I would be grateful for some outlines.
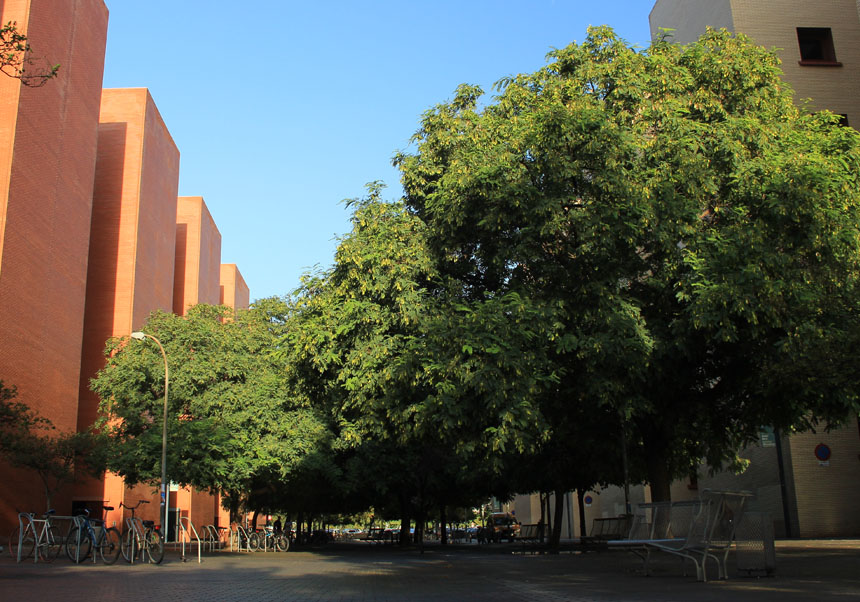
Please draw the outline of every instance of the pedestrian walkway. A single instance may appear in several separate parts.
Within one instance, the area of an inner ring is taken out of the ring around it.
[[[354,601],[433,600],[529,601],[538,600],[587,602],[620,601],[797,601],[860,600],[860,541],[778,541],[777,576],[761,579],[737,577],[730,568],[730,580],[698,583],[694,575],[682,576],[679,560],[666,556],[653,563],[654,575],[646,578],[637,571],[642,564],[632,555],[623,552],[547,555],[514,554],[515,546],[428,546],[424,554],[391,546],[363,546],[355,544],[334,544],[311,552],[267,553],[215,553],[204,557],[201,565],[195,558],[183,563],[177,553],[169,551],[163,564],[74,565],[60,558],[54,564],[17,564],[5,554],[0,562],[0,601],[54,599],[68,601],[116,600],[125,602],[144,601],[234,601],[249,602],[275,600]]]

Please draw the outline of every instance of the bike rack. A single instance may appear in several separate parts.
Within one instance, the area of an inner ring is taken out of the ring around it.
[[[85,531],[86,527],[86,517],[82,515],[78,515],[71,518],[77,528],[78,537],[80,538],[89,536],[88,531]],[[72,561],[77,565],[80,561],[80,539],[76,546],[75,557]],[[96,562],[96,554],[94,549],[93,552],[93,561]]]
[[[179,520],[180,527],[183,534],[181,542],[181,558],[184,562],[186,560],[185,553],[185,542],[187,537],[189,544],[189,548],[191,548],[192,543],[190,531],[197,540],[198,554],[198,563],[202,563],[201,554],[201,540],[190,518],[186,516],[182,516]],[[185,522],[187,522],[188,528],[186,528]]]
[[[205,546],[209,546],[209,551],[215,551],[217,545],[217,549],[220,549],[221,538],[215,526],[211,524],[204,526],[205,535],[203,541]]]
[[[96,538],[96,541],[101,541],[100,545],[104,545],[107,541],[107,525],[105,520],[95,518],[96,524],[91,523],[89,517],[86,517],[86,520],[90,525]],[[93,542],[92,556],[94,565],[97,564],[97,549],[96,542]],[[120,538],[119,546],[121,551],[122,542]],[[100,531],[105,533],[100,535]]]
[[[234,551],[233,545],[235,537],[236,551],[252,551],[249,545],[249,535],[247,530],[240,525],[236,525],[235,529],[231,531],[230,541],[231,547],[231,551]],[[244,538],[244,550],[242,544]]]
[[[137,553],[136,546],[138,541],[143,541],[144,537],[144,532],[142,520],[136,517],[126,517],[126,523],[127,527],[134,532],[134,535],[131,539],[129,553],[129,561],[133,566]]]
[[[46,533],[47,531],[44,525],[50,521],[55,528],[54,521],[63,520],[69,520],[74,521],[77,517],[65,516],[58,516],[51,513],[50,518],[37,519],[33,513],[23,512],[18,513],[19,532],[18,549],[16,560],[19,564],[22,560],[21,555],[24,536],[27,526],[29,526],[32,532],[34,540],[34,563],[38,563],[39,559],[39,549],[42,534],[37,527],[41,525]],[[66,538],[63,538],[64,545]]]
[[[21,556],[23,544],[24,534],[26,529],[24,519],[28,520],[27,524],[30,526],[35,538],[38,537],[36,530],[35,519],[30,513],[22,512],[18,514],[19,530],[19,535],[17,555],[17,561],[19,564],[22,560]],[[34,563],[38,563],[38,551],[34,549]]]

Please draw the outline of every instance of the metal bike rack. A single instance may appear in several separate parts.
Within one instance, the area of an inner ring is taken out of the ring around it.
[[[186,537],[188,539],[189,547],[190,548],[192,544],[191,535],[192,532],[197,541],[198,553],[198,563],[202,563],[201,554],[201,540],[190,518],[191,517],[183,516],[179,519],[182,533],[181,544],[181,557],[183,561],[186,559],[185,552]]]
[[[21,556],[25,531],[26,530],[25,521],[26,518],[26,525],[29,525],[35,538],[36,536],[37,538],[35,520],[34,518],[30,513],[22,512],[18,514],[19,530],[19,535],[17,555],[17,561],[19,564],[22,560]],[[34,548],[34,563],[37,563],[39,554]]]
[[[86,526],[85,517],[81,515],[73,516],[73,522],[78,531],[77,531],[79,539],[76,546],[75,554],[75,558],[72,559],[76,564],[80,562],[80,542],[82,537],[88,537],[88,533],[86,530]],[[93,550],[93,558],[95,563],[96,554]]]
[[[210,551],[214,551],[221,548],[221,537],[217,529],[214,525],[210,524],[204,527],[205,534],[203,539],[204,547],[208,545]]]
[[[236,551],[251,551],[249,544],[249,535],[246,529],[245,529],[240,525],[236,525],[235,529],[231,531],[230,541],[231,547],[231,551],[234,551],[233,545],[235,538]],[[242,544],[244,538],[244,549]]]
[[[135,558],[139,550],[136,549],[138,542],[143,542],[144,538],[144,532],[142,520],[136,517],[126,517],[126,524],[129,530],[133,532],[131,539],[129,550],[129,562],[134,565]],[[120,545],[122,546],[122,541]]]

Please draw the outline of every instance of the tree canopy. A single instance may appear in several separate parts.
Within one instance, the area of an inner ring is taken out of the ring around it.
[[[226,308],[201,305],[191,308],[185,317],[156,311],[148,320],[145,330],[160,340],[167,354],[170,376],[168,419],[168,478],[175,482],[200,488],[245,494],[274,487],[325,446],[327,431],[317,419],[315,409],[297,402],[286,394],[282,366],[275,361],[273,350],[283,331],[289,307],[279,299],[258,300],[251,310],[234,312]],[[109,435],[113,445],[107,461],[108,468],[123,476],[129,484],[159,480],[165,367],[158,347],[124,338],[109,340],[106,350],[107,364],[92,382],[92,389],[101,396],[104,419],[101,428]]]
[[[479,109],[480,88],[460,86],[453,100],[427,112],[414,139],[417,151],[397,156],[408,205],[424,223],[441,272],[461,281],[463,295],[473,299],[512,292],[553,306],[559,329],[552,342],[562,401],[572,418],[583,408],[614,407],[640,443],[652,487],[666,497],[671,476],[685,473],[703,457],[718,467],[765,424],[799,428],[820,415],[835,419],[857,409],[855,370],[840,373],[848,356],[831,361],[827,376],[814,370],[826,347],[856,344],[858,241],[858,135],[827,112],[808,115],[796,109],[774,53],[724,31],[710,31],[696,43],[681,47],[659,39],[641,53],[629,47],[608,28],[591,28],[585,41],[550,53],[546,68],[502,80],[495,100]]]
[[[38,475],[42,485],[47,509],[51,509],[54,496],[65,486],[75,482],[76,470],[99,475],[102,469],[97,451],[104,443],[99,436],[91,432],[62,432],[57,430],[53,423],[23,402],[17,400],[17,390],[14,386],[6,387],[0,379],[0,456],[15,467],[32,470]]]
[[[176,481],[305,510],[365,510],[423,519],[429,510],[533,491],[584,491],[598,484],[648,481],[655,500],[668,497],[671,478],[688,475],[703,459],[714,469],[733,464],[738,448],[754,439],[762,425],[804,430],[822,419],[834,424],[858,411],[856,353],[860,340],[857,287],[860,232],[860,137],[827,112],[808,114],[795,107],[774,53],[724,31],[710,31],[694,44],[679,46],[660,39],[644,50],[631,49],[608,28],[591,28],[584,42],[551,52],[545,68],[501,80],[496,97],[484,101],[479,87],[460,85],[453,99],[425,112],[410,151],[396,155],[406,197],[385,203],[380,183],[371,183],[367,197],[351,200],[352,229],[339,243],[332,269],[308,276],[290,298],[258,301],[248,312],[198,306],[182,317],[156,312],[145,328],[163,343],[171,362],[169,476]],[[108,365],[93,382],[107,416],[103,426],[116,447],[109,466],[131,482],[157,479],[164,377],[160,354],[151,346],[118,338],[107,345]]]

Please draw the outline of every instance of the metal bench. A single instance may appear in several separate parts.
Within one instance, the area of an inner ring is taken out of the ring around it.
[[[642,559],[645,574],[649,574],[649,564],[652,551],[660,551],[681,557],[683,561],[690,560],[695,565],[698,581],[707,581],[707,559],[717,562],[719,578],[727,578],[726,560],[733,541],[735,528],[742,515],[745,501],[753,495],[748,492],[714,491],[704,490],[700,500],[677,502],[663,502],[640,504],[637,509],[629,537],[625,539],[606,541],[609,548],[624,549],[637,555]]]
[[[627,515],[622,515],[617,517],[595,518],[592,522],[592,528],[590,534],[580,538],[580,545],[585,549],[602,549],[606,548],[607,542],[613,540],[620,540],[628,537],[630,530],[631,517]]]
[[[391,534],[386,532],[386,528],[369,528],[364,537],[360,538],[360,541],[365,541],[373,543],[385,543],[387,539],[389,542],[392,538]]]
[[[539,546],[543,544],[544,534],[544,525],[539,523],[537,524],[528,524],[520,525],[519,533],[515,537],[515,541],[522,543],[522,551],[524,554],[529,547],[535,552]]]

